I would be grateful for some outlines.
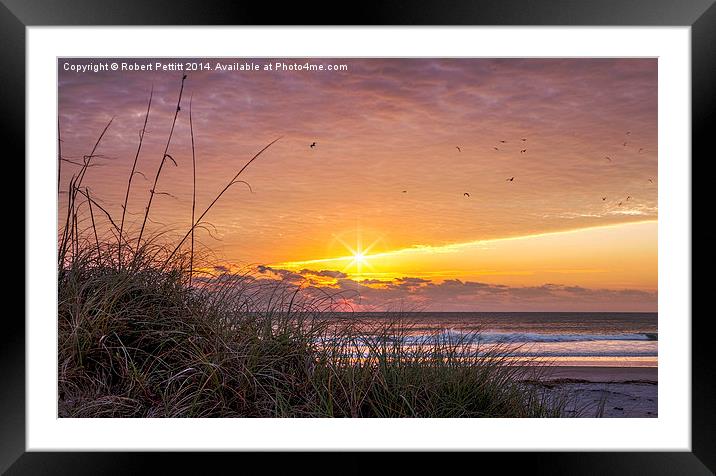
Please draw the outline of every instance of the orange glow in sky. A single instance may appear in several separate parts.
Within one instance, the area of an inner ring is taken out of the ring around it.
[[[406,302],[439,310],[589,310],[656,311],[657,301],[657,177],[657,60],[649,59],[332,59],[310,62],[346,63],[347,71],[328,72],[266,71],[200,71],[188,73],[182,106],[169,151],[178,164],[163,170],[149,225],[152,232],[181,237],[190,225],[192,182],[188,109],[191,96],[197,160],[197,208],[202,210],[250,157],[273,139],[283,136],[241,175],[251,188],[237,184],[221,199],[206,218],[209,224],[198,232],[199,248],[210,251],[223,270],[255,267],[265,278],[303,280],[317,286],[358,291],[365,305],[383,308]],[[182,72],[103,72],[83,74],[58,68],[59,114],[63,157],[78,158],[89,152],[108,119],[115,118],[98,150],[97,167],[89,169],[85,181],[95,197],[111,214],[120,215],[127,177],[133,161],[150,89],[154,86],[154,98],[127,217],[130,227],[140,224],[152,179],[160,162],[176,104]],[[77,167],[63,162],[61,184],[66,184]],[[278,61],[253,59],[257,65]]]
[[[657,242],[650,238],[657,234],[657,223],[652,221],[590,228],[538,235],[461,243],[435,247],[419,246],[397,250],[370,253],[371,247],[366,248],[345,246],[351,254],[329,258],[271,264],[277,268],[294,270],[307,269],[339,269],[354,280],[372,279],[387,280],[408,276],[430,279],[451,278],[517,285],[536,285],[546,282],[560,282],[568,279],[571,284],[589,287],[655,289],[657,285]]]

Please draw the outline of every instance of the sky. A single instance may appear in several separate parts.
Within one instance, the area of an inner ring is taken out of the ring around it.
[[[153,101],[128,207],[132,227],[138,227],[171,127],[183,74],[187,74],[177,122],[168,152],[177,163],[164,166],[150,214],[150,231],[169,237],[182,236],[191,224],[192,166],[189,112],[191,108],[197,168],[197,210],[202,211],[246,162],[275,138],[279,139],[240,175],[249,185],[236,183],[210,211],[198,235],[203,251],[210,252],[215,272],[235,273],[251,268],[259,279],[281,279],[332,291],[349,292],[354,308],[376,310],[403,308],[446,311],[657,311],[657,59],[221,59],[182,60],[209,66],[205,71],[76,71],[84,64],[120,63],[171,66],[178,60],[136,59],[58,59],[59,118],[63,157],[76,161],[89,152],[108,121],[114,117],[85,180],[96,200],[118,217],[152,88]],[[324,65],[324,71],[275,70],[276,63]],[[60,186],[65,186],[78,167],[63,160]],[[259,71],[225,71],[216,65],[257,64]],[[347,65],[342,71],[327,71],[329,65]]]

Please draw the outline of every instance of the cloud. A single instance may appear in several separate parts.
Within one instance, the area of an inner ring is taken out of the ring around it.
[[[308,269],[303,269],[299,271],[299,274],[304,275],[308,275],[328,277],[336,279],[342,278],[346,278],[347,276],[344,272],[328,270],[315,271]]]
[[[394,280],[402,285],[409,286],[411,287],[430,282],[428,280],[420,278],[410,277],[403,277],[401,278],[396,278],[398,279]]]
[[[158,188],[177,197],[157,196],[152,205],[152,219],[185,230],[191,217],[192,163],[187,104],[191,95],[197,166],[197,204],[207,205],[246,161],[271,140],[284,136],[243,174],[254,190],[234,186],[212,210],[209,219],[217,227],[224,256],[236,261],[273,263],[299,260],[295,250],[319,251],[326,244],[319,241],[356,225],[352,218],[359,209],[362,221],[381,231],[390,231],[392,248],[408,248],[419,243],[435,245],[531,234],[599,224],[619,223],[657,217],[657,187],[646,180],[657,175],[657,59],[644,58],[620,59],[309,59],[314,63],[347,63],[348,72],[334,73],[191,71],[185,85],[185,94],[169,152],[179,165],[163,169]],[[104,72],[81,74],[63,70],[60,60],[58,102],[64,155],[80,157],[89,152],[108,119],[115,118],[97,153],[117,158],[89,171],[84,182],[106,201],[106,210],[119,215],[151,88],[155,94],[137,169],[150,178],[155,175],[176,109],[181,72]],[[135,180],[127,210],[139,213],[139,227],[151,183]],[[76,167],[64,164],[62,182],[65,187]],[[627,193],[634,197],[621,212],[615,204]],[[508,140],[498,153],[492,149],[499,140]],[[91,60],[77,58],[66,61],[77,65]],[[252,59],[260,64],[281,59]],[[515,175],[515,183],[506,184],[504,178]],[[626,131],[630,131],[627,147],[622,146]],[[316,150],[307,146],[317,140]]]
[[[272,273],[277,277],[316,276],[328,276],[336,278],[326,284],[319,282],[308,282],[315,291],[343,295],[353,309],[378,310],[388,310],[396,307],[438,311],[514,311],[518,310],[531,311],[539,310],[548,311],[655,311],[657,302],[657,291],[635,289],[601,289],[555,283],[547,283],[537,286],[512,286],[454,279],[447,279],[439,281],[407,276],[390,280],[370,279],[356,280],[346,277],[344,273],[325,270],[318,272],[303,269],[300,274],[284,270],[272,269]]]
[[[206,277],[196,280],[207,283],[221,283],[244,288],[251,287],[264,290],[267,295],[272,295],[278,289],[287,296],[298,289],[305,300],[314,299],[329,302],[340,310],[375,311],[389,311],[393,310],[454,312],[465,311],[505,312],[516,311],[543,311],[566,312],[583,311],[656,312],[658,294],[655,290],[589,288],[581,286],[556,283],[546,283],[536,286],[513,286],[456,279],[435,280],[406,276],[389,280],[373,279],[351,279],[341,272],[333,270],[313,271],[305,268],[298,272],[266,266],[256,266],[256,272],[233,275],[229,273],[212,278]],[[262,292],[255,292],[255,299],[259,300]]]
[[[294,272],[289,270],[277,268],[272,267],[263,265],[257,265],[256,269],[258,273],[268,275],[268,278],[275,279],[277,278],[287,282],[296,282],[303,281],[304,277],[299,273]]]

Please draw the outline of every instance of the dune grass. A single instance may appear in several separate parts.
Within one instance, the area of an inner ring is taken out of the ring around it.
[[[62,417],[561,417],[564,404],[549,397],[534,380],[540,377],[536,366],[526,379],[524,367],[513,365],[504,351],[483,352],[466,344],[471,336],[459,341],[444,340],[429,346],[407,346],[401,338],[405,328],[401,323],[389,323],[367,333],[357,321],[336,312],[337,296],[309,294],[289,283],[258,279],[250,274],[207,276],[197,272],[199,258],[194,255],[194,234],[216,202],[239,179],[243,171],[274,142],[252,157],[200,215],[192,199],[192,227],[174,241],[146,232],[155,192],[152,188],[141,227],[135,230],[125,221],[126,197],[119,226],[82,183],[95,156],[95,150],[110,126],[111,120],[66,187],[68,202],[58,236],[58,409]],[[141,136],[125,193],[128,198],[141,147]],[[165,151],[154,179],[155,188],[167,159],[174,162]],[[180,110],[178,104],[172,123],[167,148]],[[192,149],[193,175],[199,162]],[[144,128],[152,105],[150,95]]]
[[[547,401],[536,386],[523,383],[517,374],[522,370],[509,364],[504,356],[470,350],[466,343],[446,341],[435,346],[406,346],[400,338],[401,326],[384,326],[367,339],[349,320],[324,310],[328,304],[294,298],[289,311],[292,294],[287,288],[268,305],[266,284],[231,280],[206,289],[190,288],[181,269],[163,270],[149,264],[133,270],[94,265],[97,256],[90,252],[61,273],[59,289],[59,403],[60,416],[85,417],[525,417],[559,416],[560,408]]]

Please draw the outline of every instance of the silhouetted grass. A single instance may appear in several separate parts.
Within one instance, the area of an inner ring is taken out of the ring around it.
[[[405,345],[403,338],[404,327],[395,322],[367,332],[356,322],[335,313],[339,296],[309,294],[289,283],[258,279],[250,274],[210,276],[199,273],[198,258],[194,256],[193,233],[217,201],[273,142],[251,158],[192,224],[182,239],[174,242],[156,234],[147,239],[146,226],[162,169],[168,157],[167,150],[179,114],[184,78],[168,141],[154,180],[140,229],[133,231],[124,218],[144,132],[131,168],[119,227],[82,182],[110,122],[69,182],[67,211],[58,242],[58,343],[59,415],[67,417],[556,417],[562,414],[563,403],[548,398],[537,384],[540,369],[535,366],[527,377],[523,366],[515,366],[500,348],[484,352],[467,344],[471,335],[459,341],[439,340],[434,345]],[[103,215],[108,232],[98,231],[98,218]],[[151,93],[143,130],[151,108]],[[192,220],[195,206],[195,188],[192,201]],[[197,159],[192,149],[194,175]],[[189,250],[184,243],[191,237]]]
[[[59,277],[59,407],[61,416],[194,417],[525,417],[559,416],[560,407],[547,402],[536,386],[522,383],[518,374],[523,370],[510,364],[499,352],[483,355],[461,342],[446,341],[433,346],[407,346],[402,343],[399,327],[386,325],[368,338],[345,319],[336,326],[330,297],[321,302],[304,299],[280,283],[267,285],[248,276],[197,288],[188,286],[184,255],[169,269],[162,269],[163,260],[154,261],[161,252],[135,259],[142,266],[131,269],[101,265],[94,247],[87,247]]]

